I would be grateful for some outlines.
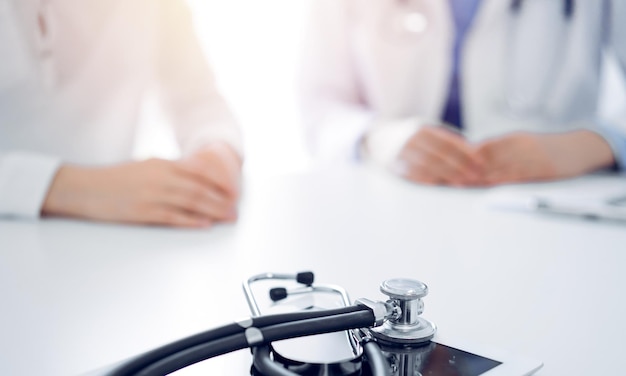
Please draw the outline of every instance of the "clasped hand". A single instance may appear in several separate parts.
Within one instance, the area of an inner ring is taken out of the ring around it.
[[[425,126],[416,132],[408,141],[399,154],[397,160],[397,173],[409,180],[424,184],[475,187],[520,182],[558,179],[575,176],[612,165],[614,161],[610,147],[602,137],[592,131],[580,130],[558,134],[540,134],[524,132],[510,134],[475,144],[470,143],[459,134],[441,127]]]
[[[217,222],[234,221],[237,217],[237,204],[240,193],[241,162],[239,157],[228,145],[215,143],[184,159],[174,161],[159,159],[154,159],[98,168],[93,168],[65,165],[59,169],[49,190],[42,209],[43,215],[57,215],[115,222],[162,225],[180,227],[208,227]]]

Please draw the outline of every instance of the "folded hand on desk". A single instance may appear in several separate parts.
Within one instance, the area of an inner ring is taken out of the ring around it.
[[[426,126],[419,129],[407,142],[399,154],[398,159],[399,173],[407,179],[420,183],[439,185],[468,186],[482,184],[482,178],[484,161],[474,152],[474,147],[470,144],[459,134],[440,127]]]
[[[175,161],[156,159],[127,163],[108,167],[92,168],[65,165],[60,168],[48,192],[42,211],[43,215],[59,215],[105,221],[187,227],[207,227],[218,221],[234,221],[237,216],[236,209],[240,191],[240,182],[241,162],[239,157],[228,145],[215,143],[183,159]]]
[[[581,175],[599,169],[611,166],[614,162],[613,154],[609,145],[602,137],[593,132],[585,130],[579,130],[565,133],[552,134],[516,133],[490,140],[478,145],[476,152],[480,157],[486,161],[484,180],[487,185],[518,182],[561,179]]]
[[[461,186],[488,186],[507,183],[558,179],[576,176],[610,166],[615,162],[610,146],[602,137],[592,131],[580,130],[557,134],[543,134],[523,132],[511,134],[488,140],[476,145],[466,140],[459,134],[441,127],[427,126],[417,131],[404,147],[398,156],[400,166],[399,173],[409,180],[425,184]]]

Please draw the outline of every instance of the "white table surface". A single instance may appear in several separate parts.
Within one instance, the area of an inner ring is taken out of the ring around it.
[[[622,375],[626,333],[626,303],[622,302],[626,285],[626,225],[613,222],[596,222],[575,218],[495,210],[484,205],[488,191],[416,186],[369,169],[344,167],[246,182],[239,223],[206,230],[187,230],[94,223],[57,219],[34,221],[0,220],[0,375],[71,375],[82,374],[181,337],[250,315],[241,288],[241,280],[260,272],[314,271],[319,282],[343,285],[353,298],[383,299],[377,288],[383,279],[406,276],[424,281],[430,288],[424,316],[437,324],[441,335],[465,339],[540,359],[546,364],[539,375]],[[245,375],[250,365],[249,353],[244,350],[191,367],[180,374]],[[606,184],[626,184],[626,180],[612,178]],[[566,188],[577,182],[557,183]]]

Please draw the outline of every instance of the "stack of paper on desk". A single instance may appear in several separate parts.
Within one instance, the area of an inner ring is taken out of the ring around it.
[[[626,177],[613,175],[592,175],[570,180],[556,182],[513,185],[494,188],[487,194],[486,203],[488,207],[509,210],[518,210],[569,215],[579,216],[587,218],[626,221]]]

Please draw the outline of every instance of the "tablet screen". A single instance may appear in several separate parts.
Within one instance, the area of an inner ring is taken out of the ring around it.
[[[431,342],[426,346],[409,349],[398,349],[388,348],[384,349],[388,359],[392,359],[392,368],[398,370],[397,375],[411,375],[420,374],[423,376],[479,376],[503,363],[468,352],[434,342]]]
[[[434,348],[423,364],[421,372],[423,376],[429,375],[448,376],[478,376],[492,369],[501,364],[500,362],[441,344],[433,343]]]

